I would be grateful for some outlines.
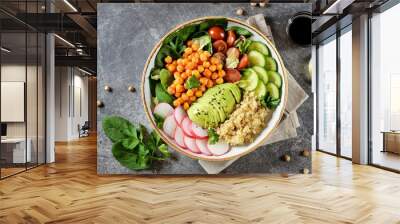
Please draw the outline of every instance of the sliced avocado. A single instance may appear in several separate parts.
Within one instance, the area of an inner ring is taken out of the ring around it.
[[[255,66],[257,65],[263,67],[267,64],[266,63],[265,56],[261,53],[257,51],[253,50],[248,53],[248,55],[249,61],[251,66]]]
[[[224,109],[222,105],[218,102],[216,98],[215,98],[211,100],[210,100],[209,104],[212,106],[213,110],[214,110],[218,113],[219,117],[219,120],[220,122],[225,121],[226,117]]]
[[[279,89],[275,84],[271,83],[268,83],[266,86],[266,90],[269,95],[270,95],[273,100],[281,98],[280,97]]]
[[[259,41],[253,41],[248,48],[249,51],[254,50],[255,50],[266,56],[268,56],[270,51],[269,50],[267,46],[263,43]]]
[[[256,86],[255,92],[256,96],[260,99],[263,99],[265,96],[267,92],[267,90],[265,84],[260,80],[258,83],[257,88]]]
[[[269,80],[272,84],[273,82],[279,89],[282,85],[282,80],[281,75],[277,72],[273,71],[269,71],[267,72],[269,79]]]
[[[259,79],[261,79],[265,85],[266,84],[268,83],[268,76],[267,72],[264,67],[258,66],[253,66],[252,69],[256,72],[259,77]]]
[[[204,128],[213,127],[214,127],[218,124],[220,120],[219,115],[212,107],[211,105],[207,104],[202,104],[194,103],[188,110],[188,115],[191,121],[200,126]]]

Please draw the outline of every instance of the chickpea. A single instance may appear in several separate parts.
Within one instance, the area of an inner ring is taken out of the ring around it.
[[[188,47],[189,48],[185,48],[184,53],[188,54],[188,55],[192,53],[193,51],[193,49]]]
[[[219,70],[218,73],[219,78],[220,77],[224,77],[226,74],[227,73],[223,70]]]
[[[213,75],[210,77],[214,80],[218,78],[219,78],[218,74],[219,73],[215,72],[211,74]]]
[[[185,80],[188,76],[186,72],[184,72],[181,74],[181,78]]]
[[[222,84],[224,81],[222,77],[221,77],[217,79],[216,82],[218,84]]]
[[[183,63],[183,59],[181,58],[180,57],[177,61],[178,66],[179,65],[182,65]]]
[[[166,61],[164,62],[168,64],[172,63],[172,59],[173,60],[171,56],[166,56],[168,57],[165,57],[164,61]]]
[[[187,94],[188,97],[190,97],[194,95],[194,93],[192,89],[189,89],[186,94]]]
[[[218,70],[223,70],[223,65],[222,64],[218,64],[217,67]]]
[[[180,97],[182,93],[180,92],[175,92],[175,97]]]
[[[193,50],[194,51],[200,50],[199,49],[200,47],[198,43],[193,43],[191,46],[191,47]]]
[[[194,69],[195,65],[191,62],[189,62],[185,67],[185,69],[190,70]]]
[[[176,69],[178,72],[183,72],[184,71],[184,67],[182,65],[178,65]]]
[[[206,68],[210,67],[210,62],[206,61],[203,62],[203,67]]]
[[[187,101],[189,98],[190,97],[186,94],[184,92],[181,96],[181,98],[183,101]]]
[[[176,66],[177,64],[177,60],[175,60],[171,63]]]
[[[176,66],[173,64],[168,64],[167,67],[168,71],[170,71],[172,73],[176,70]]]
[[[220,62],[218,58],[214,57],[210,57],[212,58],[210,60],[211,64],[216,65],[220,63],[218,62]]]
[[[180,77],[175,80],[177,80],[177,84],[183,84],[184,82],[183,78],[181,77]]]
[[[185,90],[184,89],[183,85],[179,84],[176,86],[176,91],[177,93],[181,93]]]
[[[193,95],[193,96],[190,97],[190,101],[193,102],[197,99],[197,97]]]
[[[178,99],[177,99],[173,101],[173,105],[176,107],[180,106],[180,103]]]
[[[207,78],[203,77],[201,77],[199,81],[201,82],[199,83],[206,85],[207,83]]]
[[[192,56],[191,61],[193,64],[198,64],[199,60],[198,58],[194,57],[193,58]]]
[[[217,68],[216,65],[215,66],[214,64],[209,67],[209,68],[212,72],[216,71]]]
[[[173,85],[169,86],[167,90],[169,94],[173,95],[175,92],[175,87],[176,86]]]
[[[210,78],[212,74],[212,73],[209,69],[205,69],[204,73],[203,71],[205,77]]]
[[[184,109],[187,110],[188,110],[190,106],[188,102],[185,102],[183,105]]]
[[[189,46],[189,48],[192,44],[193,42],[194,41],[191,40],[187,41],[187,46]]]
[[[197,68],[197,69],[201,74],[204,70],[204,69],[203,65],[199,65]]]
[[[201,97],[203,94],[204,93],[200,90],[197,90],[195,93],[196,98],[197,97]]]
[[[196,78],[200,78],[200,76],[201,76],[199,71],[197,70],[193,70],[192,73],[192,75],[196,77]]]
[[[207,61],[208,58],[207,58],[206,54],[202,53],[200,56],[200,60],[203,62]]]
[[[200,88],[200,91],[205,92],[206,90],[206,85],[202,85]]]
[[[173,75],[176,80],[179,76],[180,78],[181,73],[180,75],[180,72],[176,71],[173,73]]]
[[[209,79],[207,82],[207,88],[210,88],[214,86],[214,85],[213,81]]]

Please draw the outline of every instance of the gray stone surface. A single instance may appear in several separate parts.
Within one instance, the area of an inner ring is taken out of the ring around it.
[[[265,8],[252,7],[247,3],[183,3],[179,4],[157,3],[112,3],[98,4],[98,100],[103,100],[105,107],[98,109],[98,129],[97,170],[99,174],[178,174],[182,175],[193,174],[206,174],[198,162],[180,154],[172,149],[174,158],[161,164],[155,164],[154,170],[136,172],[123,167],[113,157],[111,151],[111,143],[102,130],[101,121],[105,115],[120,115],[136,123],[142,123],[150,129],[150,125],[143,109],[140,92],[132,93],[127,90],[129,85],[134,85],[139,91],[142,71],[146,60],[153,47],[162,36],[176,25],[191,19],[206,16],[226,16],[238,18],[244,20],[252,15],[263,13],[271,27],[277,47],[284,61],[287,68],[311,97],[311,83],[305,79],[306,66],[311,55],[311,49],[297,46],[290,41],[285,31],[288,19],[299,11],[311,11],[311,5],[299,3],[274,3]],[[311,138],[313,131],[313,100],[310,96],[307,101],[299,108],[298,114],[301,127],[297,129],[298,137],[259,148],[258,150],[239,159],[222,173],[227,174],[270,173],[299,173],[304,168],[311,169],[311,159],[300,156],[302,149],[311,149]],[[234,13],[238,7],[244,8],[247,13],[245,16],[238,16]],[[290,154],[293,159],[289,162],[283,162],[280,158],[285,154]],[[113,92],[107,93],[104,89],[105,84],[113,87]]]

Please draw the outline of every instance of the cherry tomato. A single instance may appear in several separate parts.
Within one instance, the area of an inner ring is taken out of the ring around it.
[[[247,67],[249,63],[247,54],[244,54],[240,60],[239,64],[237,68],[240,69],[246,68]]]
[[[225,41],[223,40],[218,40],[213,43],[213,48],[217,51],[215,52],[220,52],[225,53],[227,49],[227,45]]]
[[[233,83],[240,80],[241,76],[239,71],[236,69],[232,69],[228,68],[227,70],[226,68],[226,76],[224,77],[227,82],[229,82]]]
[[[229,30],[227,33],[227,43],[228,47],[229,47],[233,46],[235,41],[236,41],[236,35],[234,31],[233,30]]]
[[[225,37],[225,33],[223,28],[219,26],[214,26],[210,28],[209,28],[208,32],[212,40],[223,40]]]
[[[233,47],[232,47],[228,49],[226,53],[227,55],[227,57],[232,58],[232,57],[235,58],[239,58],[240,54],[240,52],[237,48]]]

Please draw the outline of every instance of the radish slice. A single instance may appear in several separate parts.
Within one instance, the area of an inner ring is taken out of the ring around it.
[[[212,154],[218,156],[222,155],[228,152],[230,147],[229,144],[228,144],[224,142],[220,141],[214,144],[211,144],[207,143],[207,147]]]
[[[175,120],[173,115],[169,115],[164,121],[163,126],[163,130],[169,137],[174,138],[175,136],[175,129],[176,131],[177,124]]]
[[[201,153],[201,152],[198,148],[196,144],[196,140],[195,139],[185,135],[184,138],[184,142],[187,148],[191,151],[195,153]]]
[[[208,150],[207,145],[208,140],[206,139],[196,139],[196,144],[201,153],[205,155],[210,156],[213,154]]]
[[[174,116],[176,121],[178,125],[181,125],[182,122],[185,117],[187,116],[185,110],[180,106],[176,108],[175,107]]]
[[[185,117],[182,122],[181,127],[185,135],[189,136],[190,137],[195,137],[192,131],[192,121],[187,117]]]
[[[160,103],[155,106],[154,111],[153,113],[158,115],[159,116],[163,118],[165,118],[172,114],[174,111],[173,107],[167,103]]]
[[[175,132],[175,140],[178,145],[183,148],[186,148],[184,141],[184,134],[182,130],[179,126],[177,126]]]
[[[207,130],[204,129],[192,122],[192,132],[195,136],[197,138],[204,138],[208,137],[208,133]]]

